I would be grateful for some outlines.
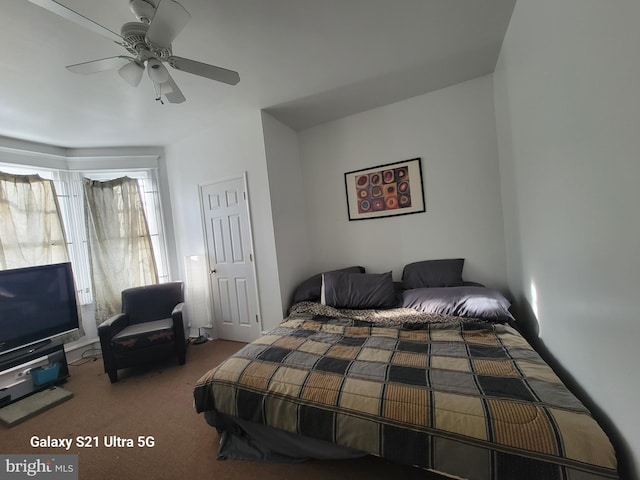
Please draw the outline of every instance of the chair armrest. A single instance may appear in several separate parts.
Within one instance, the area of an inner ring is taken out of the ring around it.
[[[129,323],[129,318],[127,314],[120,313],[113,316],[99,325],[98,328],[98,332],[101,348],[105,370],[109,374],[112,384],[117,378],[117,367],[113,352],[111,348],[111,340],[116,334],[124,329]]]
[[[109,339],[122,330],[129,324],[129,319],[127,314],[123,313],[120,313],[113,316],[107,320],[101,323],[98,327],[98,333],[100,337],[105,336]]]
[[[181,302],[176,305],[173,310],[171,316],[173,321],[174,331],[177,337],[177,343],[186,343],[188,336],[186,333],[187,328],[186,315],[184,315],[185,309],[185,303]]]
[[[182,316],[185,307],[185,303],[183,302],[177,304],[176,305],[173,309],[172,314],[172,318],[177,315]]]

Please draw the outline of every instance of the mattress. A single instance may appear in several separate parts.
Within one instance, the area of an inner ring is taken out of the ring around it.
[[[405,308],[382,310],[347,310],[302,301],[277,328],[267,333],[200,377],[194,389],[195,405],[224,436],[249,424],[335,445],[349,452],[362,452],[459,478],[484,480],[541,479],[588,480],[618,478],[615,452],[606,434],[585,407],[512,325],[470,318],[419,312]]]

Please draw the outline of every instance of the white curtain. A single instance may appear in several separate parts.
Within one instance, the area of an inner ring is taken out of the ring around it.
[[[89,245],[89,252],[93,290],[96,306],[96,320],[98,324],[121,311],[121,291],[127,288],[158,283],[158,276],[147,222],[142,203],[137,181],[127,177],[103,182],[84,179],[85,218]]]
[[[0,269],[8,269],[68,262],[69,258],[61,214],[53,181],[42,178],[38,175],[14,175],[0,172]],[[61,337],[66,343],[84,335],[81,321],[78,331]]]
[[[54,184],[52,180],[44,179],[37,175],[13,175],[0,172],[0,269],[8,269],[65,262],[69,261],[65,236]]]

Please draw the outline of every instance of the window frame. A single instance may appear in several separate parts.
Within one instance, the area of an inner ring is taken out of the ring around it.
[[[66,169],[0,161],[0,170],[10,174],[25,175],[37,174],[44,178],[53,180],[56,190],[56,194],[61,211],[69,255],[74,271],[79,305],[92,305],[94,300],[90,272],[90,264],[84,215],[83,186],[82,188],[83,176],[92,180],[103,181],[126,176],[136,179],[141,189],[143,206],[149,227],[160,283],[170,281],[170,274],[166,235],[167,228],[162,213],[162,202],[159,186],[158,169],[148,167],[103,169],[105,168]]]

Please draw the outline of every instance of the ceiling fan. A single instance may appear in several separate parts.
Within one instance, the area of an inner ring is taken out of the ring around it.
[[[140,83],[145,69],[153,83],[156,94],[156,100],[162,102],[162,95],[171,103],[181,103],[185,101],[184,96],[170,75],[164,63],[175,69],[231,85],[236,85],[240,79],[239,74],[234,71],[173,55],[171,44],[192,17],[183,6],[174,0],[129,0],[129,7],[139,21],[126,23],[122,26],[120,34],[113,32],[54,0],[28,0],[33,3],[105,37],[124,47],[132,56],[122,55],[66,66],[69,71],[84,75],[117,68],[118,73],[126,82],[135,87]]]

